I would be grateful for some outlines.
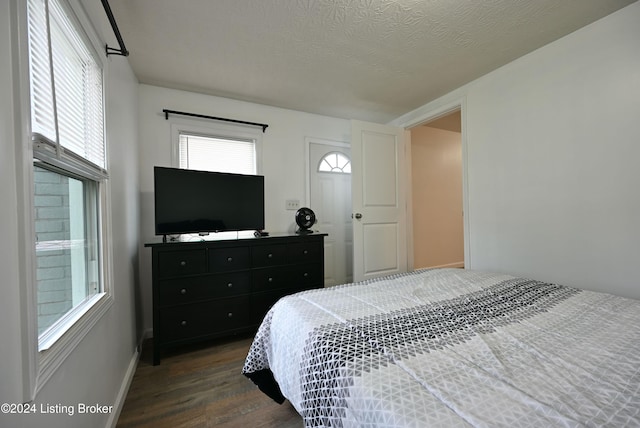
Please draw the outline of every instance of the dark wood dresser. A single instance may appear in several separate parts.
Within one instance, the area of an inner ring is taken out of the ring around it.
[[[162,350],[167,348],[234,334],[255,330],[271,306],[282,296],[305,290],[324,287],[324,253],[323,240],[326,234],[312,233],[304,235],[287,235],[228,240],[185,242],[153,243],[144,244],[152,249],[153,325],[153,365],[159,364]]]

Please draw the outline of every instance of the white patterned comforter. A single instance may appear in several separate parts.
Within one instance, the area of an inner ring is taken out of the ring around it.
[[[619,427],[640,426],[640,301],[499,274],[440,268],[325,289],[311,290],[282,298],[267,314],[254,340],[242,371],[278,402],[288,399],[302,416],[307,427],[437,427],[460,426],[495,427],[601,426]]]

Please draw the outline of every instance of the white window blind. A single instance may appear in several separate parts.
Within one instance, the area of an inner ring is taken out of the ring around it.
[[[95,58],[90,44],[71,14],[64,10],[61,0],[28,0],[28,26],[29,36],[32,126],[35,157],[51,157],[55,161],[70,162],[79,173],[95,178],[106,176],[104,133],[102,68]]]
[[[52,141],[57,141],[55,126],[51,72],[51,66],[49,53],[48,22],[45,0],[29,0],[28,5],[28,33],[30,60],[31,118],[32,132],[47,138]]]
[[[256,155],[255,142],[251,140],[242,140],[193,135],[181,133],[179,137],[179,168],[252,175],[256,175]]]

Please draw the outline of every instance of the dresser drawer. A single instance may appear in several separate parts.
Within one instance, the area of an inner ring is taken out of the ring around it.
[[[164,251],[158,253],[158,271],[159,277],[164,278],[174,276],[197,274],[203,273],[207,271],[206,260],[206,252],[203,248],[198,250]]]
[[[158,284],[159,290],[159,305],[164,306],[192,302],[204,299],[228,297],[236,295],[245,294],[250,292],[250,286],[251,276],[249,271],[242,271],[219,274],[160,280]]]
[[[230,331],[252,325],[250,305],[250,299],[247,295],[243,297],[231,298],[208,302],[204,302],[162,309],[160,315],[161,341],[167,343],[185,340],[208,335],[215,335],[226,331]]]
[[[287,246],[283,244],[278,245],[265,245],[252,247],[252,265],[255,267],[270,266],[281,265],[287,263]]]
[[[226,248],[209,249],[209,256],[210,272],[217,272],[247,269],[250,265],[250,251],[249,247],[230,247]]]
[[[311,285],[323,284],[323,275],[321,263],[307,263],[307,264],[258,269],[253,271],[252,292],[261,292],[280,289],[295,289],[295,291],[306,289]]]
[[[301,242],[290,244],[288,247],[288,256],[289,262],[296,263],[317,261],[320,256],[323,255],[323,245],[321,241],[315,242],[310,241],[308,242]]]
[[[312,285],[324,286],[324,274],[322,266],[318,263],[308,263],[294,266],[289,271],[289,280],[295,287],[300,289],[300,290],[309,288]]]
[[[289,276],[289,271],[290,267],[285,267],[264,268],[253,270],[252,292],[260,292],[285,288],[288,288],[292,286]]]

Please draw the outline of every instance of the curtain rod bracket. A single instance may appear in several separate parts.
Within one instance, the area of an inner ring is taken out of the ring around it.
[[[106,56],[113,55],[129,56],[129,51],[110,47],[107,45],[105,45]]]
[[[252,122],[243,121],[239,120],[210,116],[199,114],[163,109],[163,113],[165,114],[165,120],[168,120],[170,114],[182,115],[187,116],[208,119],[235,123],[252,126],[257,126],[262,128],[262,132],[265,133],[266,129],[269,125],[267,124]]]

